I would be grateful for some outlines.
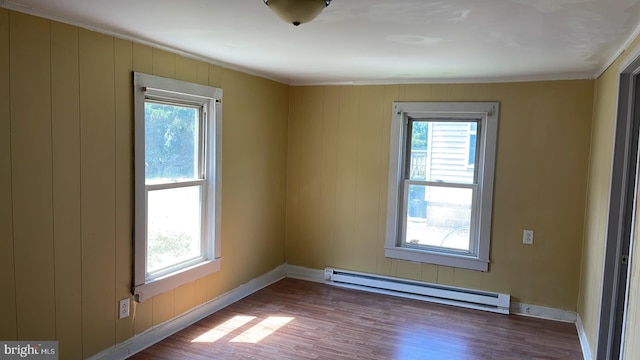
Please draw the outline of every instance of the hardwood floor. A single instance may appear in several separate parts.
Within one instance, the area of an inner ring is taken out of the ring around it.
[[[390,359],[583,359],[575,325],[514,315],[502,315],[352,290],[292,279],[284,279],[206,318],[130,358],[134,360],[157,359]]]

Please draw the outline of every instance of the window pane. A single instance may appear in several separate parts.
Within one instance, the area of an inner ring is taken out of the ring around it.
[[[468,251],[470,250],[470,229],[471,217],[472,189],[443,187],[437,186],[409,185],[408,192],[405,245],[417,246],[421,245]]]
[[[469,135],[469,146],[468,163],[471,167],[475,164],[476,144],[476,140],[477,134],[473,133]]]
[[[147,260],[147,273],[151,273],[201,256],[201,248],[201,189],[200,186],[148,191]]]
[[[475,164],[476,150],[477,146],[476,142],[477,134],[477,122],[472,122],[471,124],[470,122],[469,137],[468,162],[469,165],[472,166]]]
[[[197,142],[199,118],[199,109],[193,107],[145,102],[145,173],[146,183],[160,183],[164,182],[199,178]]]
[[[471,153],[469,146],[469,137],[472,130],[472,125],[477,125],[475,121],[416,121],[412,121],[409,179],[434,182],[473,183],[475,167],[473,161],[469,161]],[[475,160],[475,141],[473,147],[473,156]]]

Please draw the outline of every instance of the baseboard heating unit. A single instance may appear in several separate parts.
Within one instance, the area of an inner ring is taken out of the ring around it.
[[[509,314],[510,300],[510,295],[455,287],[397,278],[356,272],[330,268],[326,268],[324,274],[325,283],[337,286],[414,299],[487,311],[505,314]]]

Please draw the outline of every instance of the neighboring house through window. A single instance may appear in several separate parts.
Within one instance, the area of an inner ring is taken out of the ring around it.
[[[210,87],[134,72],[135,128],[135,230],[134,291],[139,302],[218,270],[220,265],[221,135],[222,128],[221,107],[222,90]]]
[[[477,133],[477,122],[469,122],[468,137],[468,166],[474,166],[475,162],[476,155],[476,151],[477,143],[476,145]]]
[[[390,173],[388,193],[388,206],[387,237],[384,251],[387,257],[484,271],[488,269],[494,169],[497,134],[498,103],[410,103],[396,102],[394,106],[390,155]]]

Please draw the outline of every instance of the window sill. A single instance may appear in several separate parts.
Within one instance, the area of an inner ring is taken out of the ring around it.
[[[385,247],[385,256],[389,258],[411,261],[425,263],[448,266],[453,267],[486,272],[488,269],[489,259],[479,259],[481,258],[460,255],[439,253],[422,250],[399,247]]]
[[[187,283],[220,270],[221,258],[211,260],[202,262],[185,269],[172,273],[145,283],[134,288],[134,293],[137,302],[143,302],[159,294],[169,291]]]

